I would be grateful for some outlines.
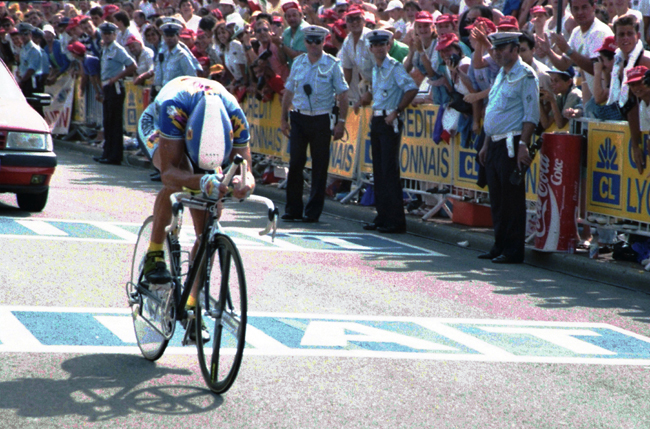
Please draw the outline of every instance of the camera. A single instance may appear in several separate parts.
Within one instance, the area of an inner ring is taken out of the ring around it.
[[[452,54],[450,57],[450,62],[453,67],[459,66],[458,65],[461,59],[459,55],[457,54]]]
[[[267,60],[272,56],[272,52],[271,51],[267,49],[267,50],[263,52],[263,53],[259,55],[259,59],[263,60]]]

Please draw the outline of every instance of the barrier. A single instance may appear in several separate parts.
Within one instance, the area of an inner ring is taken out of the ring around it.
[[[138,121],[145,108],[149,105],[149,100],[150,88],[139,85],[135,85],[132,80],[124,80],[125,93],[124,114],[124,132],[134,135],[137,133],[137,129]]]
[[[650,223],[650,184],[647,174],[650,162],[642,176],[638,171],[632,155],[632,144],[627,123],[622,122],[612,123],[590,122],[588,136],[587,174],[587,211],[599,215],[644,223]],[[643,137],[643,152],[648,155],[649,137],[647,133]]]
[[[589,142],[588,146],[586,192],[586,213],[611,218],[643,223],[640,233],[650,234],[650,178],[639,174],[631,154],[627,122],[590,122],[588,128]],[[436,145],[431,138],[438,109],[436,105],[424,105],[405,110],[404,127],[400,152],[400,168],[406,191],[427,195],[427,186],[447,187],[456,196],[470,193],[473,198],[479,199],[487,194],[487,188],[479,188],[476,184],[478,168],[474,149],[461,148],[458,139],[452,139],[451,144]],[[341,202],[349,202],[364,183],[372,183],[368,176],[372,173],[372,160],[370,146],[370,130],[371,108],[365,107],[360,110],[358,115],[350,110],[346,125],[349,139],[332,144],[329,173],[352,180],[355,184],[352,193]],[[244,105],[251,127],[251,148],[253,152],[277,158],[289,162],[288,142],[280,131],[280,102],[263,103],[249,98]],[[537,156],[526,175],[526,197],[530,205],[538,199],[540,162]],[[436,211],[442,207],[446,196],[437,196]],[[650,144],[650,136],[646,134],[644,138],[644,149],[647,154]],[[616,227],[612,221],[610,227]]]
[[[74,89],[75,85],[74,79],[68,74],[63,74],[54,85],[44,87],[46,92],[52,95],[52,101],[51,105],[43,107],[45,118],[51,130],[52,134],[59,135],[67,135],[72,118],[73,112]]]

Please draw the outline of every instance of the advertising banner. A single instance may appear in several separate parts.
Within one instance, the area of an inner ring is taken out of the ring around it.
[[[345,178],[353,179],[356,175],[356,169],[358,161],[360,125],[360,114],[355,114],[353,109],[349,109],[345,124],[347,132],[341,140],[332,141],[330,148],[330,164],[328,169],[328,173]]]
[[[247,97],[242,106],[246,114],[249,125],[251,138],[250,141],[250,147],[252,152],[281,158],[288,161],[288,152],[287,139],[282,133],[280,128],[281,116],[281,106],[279,98],[275,97],[271,102],[264,103],[252,97]]]
[[[44,106],[44,112],[45,118],[51,130],[52,134],[57,135],[68,135],[70,123],[71,122],[74,97],[74,80],[70,75],[66,73],[57,80],[54,85],[45,87],[45,92],[52,95],[52,102],[50,106]]]
[[[572,248],[571,243],[577,236],[577,226],[576,222],[579,204],[580,156],[582,135],[544,133],[544,145],[538,155],[540,166],[536,213],[535,248],[542,251],[568,251]]]
[[[451,184],[453,166],[452,149],[450,145],[445,143],[437,144],[433,141],[432,135],[439,107],[435,105],[423,105],[416,108],[407,108],[404,117],[404,125],[399,155],[401,175],[402,178],[434,182],[446,184]]]
[[[86,98],[81,85],[82,78],[79,76],[75,79],[74,86],[75,86],[73,106],[73,121],[81,123],[86,123]]]
[[[359,134],[359,146],[361,151],[359,158],[359,171],[365,173],[372,174],[372,159],[370,139],[370,123],[372,111],[370,107],[365,107],[359,110],[360,119]]]
[[[649,200],[650,186],[646,172],[639,174],[632,156],[632,151],[628,126],[624,124],[590,123],[589,128],[587,183],[587,211],[642,222],[650,223],[650,204]],[[643,136],[644,152],[648,154],[648,134]]]
[[[145,103],[145,87],[139,85],[135,85],[132,81],[125,80],[124,84],[125,90],[124,119],[124,129],[126,133],[136,133],[139,119],[146,106]],[[147,87],[146,92],[150,91]]]

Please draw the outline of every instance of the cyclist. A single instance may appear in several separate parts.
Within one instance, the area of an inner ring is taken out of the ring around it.
[[[146,109],[139,121],[138,135],[141,146],[147,151],[155,167],[160,170],[163,188],[158,194],[154,204],[152,234],[144,265],[144,276],[150,285],[165,285],[171,283],[171,276],[164,259],[163,244],[166,236],[165,227],[171,223],[171,194],[184,188],[199,189],[209,198],[219,198],[227,192],[227,186],[220,183],[218,174],[209,173],[214,170],[219,172],[222,163],[238,154],[248,161],[248,171],[239,173],[233,180],[235,198],[244,198],[254,190],[255,182],[251,172],[251,154],[248,146],[249,136],[248,124],[244,113],[234,97],[220,83],[204,78],[185,76],[172,80],[163,87],[152,104]],[[204,213],[198,210],[190,210],[197,239],[191,255],[193,257],[198,247],[198,239],[203,231],[205,222]],[[197,285],[194,284],[186,307],[195,307],[197,298]],[[242,186],[242,174],[247,174],[246,186]],[[189,325],[190,333],[192,338],[194,330]]]

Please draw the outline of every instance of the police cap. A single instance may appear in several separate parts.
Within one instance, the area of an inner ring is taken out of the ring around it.
[[[170,36],[178,35],[183,28],[183,26],[182,25],[175,22],[168,22],[161,25],[160,29],[165,35]]]
[[[101,31],[100,32],[105,34],[109,34],[117,32],[118,28],[114,23],[108,22],[104,22],[97,28]]]
[[[31,33],[34,29],[34,27],[30,24],[26,22],[20,22],[16,28],[20,34],[25,35],[31,34]]]
[[[519,45],[519,37],[523,34],[519,32],[498,32],[496,33],[491,33],[488,37],[493,46],[496,47],[512,43],[518,45]]]
[[[370,44],[385,43],[389,41],[393,34],[387,30],[380,29],[374,30],[369,32],[366,36]]]
[[[304,28],[303,31],[305,35],[305,37],[318,38],[324,38],[329,34],[329,30],[323,27],[318,26],[314,25],[311,25]]]

